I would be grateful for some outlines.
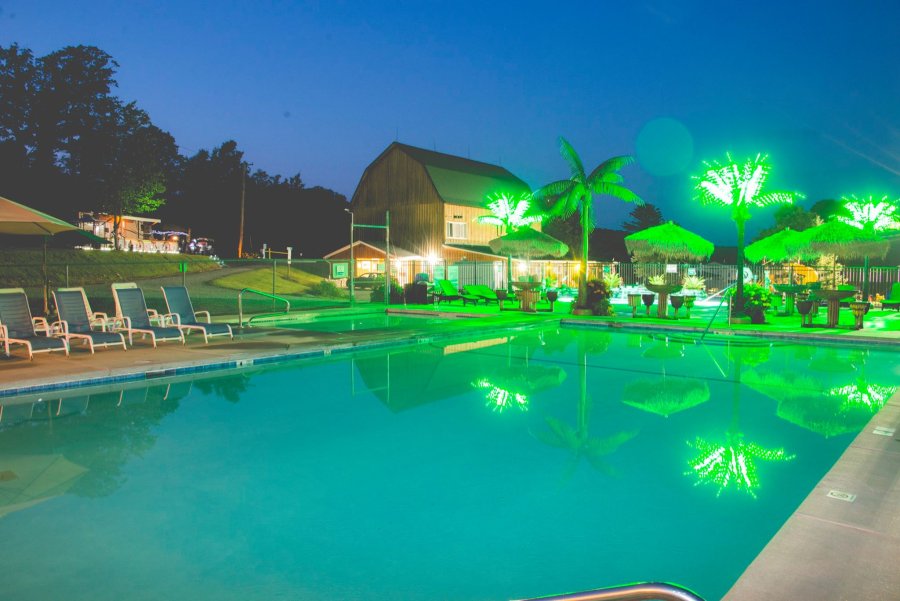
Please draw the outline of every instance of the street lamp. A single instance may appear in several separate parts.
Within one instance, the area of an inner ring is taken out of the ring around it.
[[[354,232],[354,214],[349,208],[345,208],[344,211],[350,214],[350,254],[349,277],[349,295],[351,307],[354,302],[354,276],[355,269],[353,244]]]

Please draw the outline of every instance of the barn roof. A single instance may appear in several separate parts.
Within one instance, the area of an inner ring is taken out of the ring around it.
[[[501,166],[491,164],[394,142],[388,149],[397,148],[424,166],[443,201],[464,206],[485,207],[484,199],[488,194],[505,191],[511,193],[530,192],[530,187],[523,181]]]

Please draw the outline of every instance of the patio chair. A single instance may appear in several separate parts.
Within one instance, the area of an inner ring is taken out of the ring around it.
[[[161,287],[168,311],[165,317],[169,319],[174,326],[181,330],[186,336],[190,331],[197,330],[202,332],[206,344],[209,337],[227,335],[233,339],[233,333],[230,325],[221,323],[211,323],[210,313],[206,311],[199,311],[195,312],[187,289],[183,286],[163,286]],[[201,314],[205,315],[206,323],[199,322],[196,317]]]
[[[37,335],[36,327],[46,332],[50,330],[46,318],[41,317],[32,318],[27,296],[22,288],[0,289],[0,339],[3,343],[6,356],[10,357],[10,345],[15,344],[21,344],[27,347],[29,360],[33,360],[33,354],[41,352],[63,351],[68,356],[69,352],[68,343],[64,339]]]
[[[485,285],[466,285],[463,291],[467,294],[473,295],[484,301],[486,305],[492,302],[499,304],[499,300],[495,291]]]
[[[438,304],[443,301],[462,300],[464,306],[470,302],[477,305],[479,297],[471,294],[461,294],[453,284],[448,280],[435,280],[435,294]]]
[[[64,339],[70,344],[73,338],[84,340],[93,355],[96,347],[122,346],[123,350],[127,350],[124,334],[106,331],[108,319],[104,313],[91,313],[89,303],[84,289],[80,287],[74,288],[61,288],[53,292],[54,302],[56,306],[59,320],[50,325],[55,335]],[[93,326],[100,326],[102,331],[94,331]]]
[[[896,311],[900,311],[900,282],[895,282],[892,286],[890,293],[881,303],[883,309],[892,309]]]
[[[116,317],[114,321],[114,328],[127,332],[129,343],[133,345],[133,333],[139,333],[146,337],[149,333],[154,349],[157,345],[157,341],[178,340],[184,345],[185,341],[182,331],[175,327],[151,326],[150,317],[142,290],[134,283],[113,283],[112,288],[116,310]]]

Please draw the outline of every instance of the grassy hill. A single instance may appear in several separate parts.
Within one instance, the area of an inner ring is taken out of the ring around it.
[[[347,296],[347,292],[336,288],[325,279],[297,268],[291,269],[289,273],[285,267],[279,267],[276,273],[275,282],[275,290],[280,295],[300,296],[309,295],[336,298],[342,298]],[[232,290],[239,290],[243,288],[252,288],[267,292],[272,291],[272,270],[269,266],[224,276],[211,281],[209,285]]]
[[[89,251],[65,249],[48,249],[47,258],[49,280],[52,286],[61,286],[66,284],[66,270],[68,266],[68,283],[73,286],[79,286],[178,275],[180,262],[188,262],[188,273],[194,273],[219,269],[219,264],[206,256],[173,254],[149,254],[122,252]],[[40,286],[42,279],[42,249],[10,250],[0,249],[0,287],[23,287]]]

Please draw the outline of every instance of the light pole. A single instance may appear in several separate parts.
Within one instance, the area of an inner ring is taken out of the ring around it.
[[[354,234],[354,213],[348,208],[343,209],[350,215],[350,254],[349,277],[349,296],[351,307],[354,302],[354,274],[355,270],[353,242]]]

